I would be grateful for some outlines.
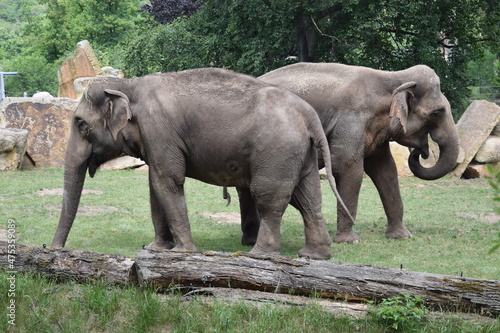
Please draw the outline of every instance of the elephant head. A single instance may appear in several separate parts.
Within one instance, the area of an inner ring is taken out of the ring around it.
[[[403,145],[414,148],[408,160],[409,166],[414,175],[424,180],[433,180],[444,176],[453,169],[456,164],[459,152],[459,142],[458,133],[454,123],[449,102],[441,92],[439,77],[428,66],[416,66],[406,71],[400,71],[410,80],[399,85],[393,92],[390,113],[391,120],[390,125],[390,131],[393,139]],[[420,163],[420,155],[426,160],[429,156],[428,135],[439,145],[439,158],[434,166],[427,168]]]
[[[64,188],[61,214],[58,226],[51,246],[58,247],[64,247],[67,238],[75,217],[78,207],[85,179],[86,170],[92,178],[101,164],[122,154],[121,143],[123,137],[117,134],[125,127],[132,117],[129,100],[125,94],[115,90],[103,89],[98,82],[94,82],[88,89],[77,108],[72,119],[70,136],[67,147],[64,169]]]

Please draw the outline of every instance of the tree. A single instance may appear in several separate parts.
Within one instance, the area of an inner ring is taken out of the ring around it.
[[[31,54],[23,53],[22,56],[17,56],[6,62],[6,70],[19,72],[19,74],[13,77],[9,77],[5,78],[7,91],[7,96],[21,96],[25,93],[27,93],[29,97],[38,91],[47,91],[56,97],[58,92],[57,73],[57,66],[52,63],[48,63],[43,55],[34,53]]]
[[[146,35],[167,42],[162,47],[161,59],[154,58],[154,64],[148,65],[141,64],[142,68],[152,67],[165,71],[210,65],[229,68],[249,74],[258,75],[286,64],[292,59],[300,61],[325,61],[367,66],[387,70],[398,70],[417,64],[426,64],[435,69],[442,81],[442,88],[455,110],[457,118],[469,95],[468,86],[467,64],[470,60],[479,58],[486,47],[498,53],[500,28],[498,4],[494,1],[467,0],[459,2],[453,0],[427,1],[420,0],[404,2],[393,0],[376,1],[372,0],[298,0],[294,1],[274,0],[249,0],[243,1],[205,0],[195,13],[189,16],[175,15],[174,11],[169,12],[170,24],[156,27]],[[125,64],[134,73],[142,75],[147,73],[137,70],[136,58],[146,59],[149,52],[148,42],[143,40],[140,48],[133,48]],[[156,0],[151,7],[169,1]],[[177,41],[175,35],[181,36]],[[185,3],[196,1],[181,1]],[[192,37],[186,39],[186,34]]]
[[[23,0],[14,3],[7,1],[8,6],[4,8],[4,2],[0,0],[0,69],[7,71],[16,71],[22,74],[7,79],[10,95],[18,96],[26,92],[30,94],[43,89],[57,95],[57,68],[67,55],[74,50],[76,43],[84,39],[91,42],[103,65],[112,63],[116,66],[120,66],[123,55],[124,44],[136,33],[137,27],[144,23],[146,18],[144,13],[139,13],[139,7],[143,0],[107,0],[103,1],[93,0]],[[1,26],[3,21],[8,22],[16,22],[16,29],[7,29]]]
[[[138,11],[141,0],[81,0],[77,1],[69,0],[38,0],[47,7],[45,16],[37,16],[29,19],[23,35],[46,54],[47,60],[53,62],[64,56],[67,52],[72,51],[79,41],[86,39],[93,45],[94,49],[103,50],[116,47],[116,45],[127,40],[136,31],[136,24],[140,24],[144,19]]]
[[[151,4],[142,5],[141,10],[149,13],[154,19],[157,23],[163,24],[172,23],[176,18],[184,16],[188,17],[195,13],[201,5],[201,3],[195,0],[150,0]]]

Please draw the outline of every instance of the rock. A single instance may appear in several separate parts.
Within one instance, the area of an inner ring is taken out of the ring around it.
[[[393,157],[397,167],[399,177],[409,177],[414,175],[410,170],[408,166],[408,159],[410,152],[408,148],[399,144],[396,142],[390,142],[390,147],[391,153]]]
[[[33,98],[53,98],[53,96],[48,92],[44,91],[42,92],[38,92],[33,95]]]
[[[97,77],[82,77],[74,80],[73,85],[74,83],[74,88],[77,100],[80,100],[83,95],[83,94],[86,89],[93,81],[97,79]]]
[[[474,158],[475,161],[483,163],[490,163],[500,161],[500,137],[496,136],[489,136],[484,142],[477,152]]]
[[[125,169],[136,168],[145,165],[145,162],[140,159],[129,156],[122,156],[107,162],[100,166],[101,171],[102,170],[121,170]]]
[[[492,136],[500,136],[500,125],[497,124],[494,128],[491,133]]]
[[[440,155],[439,146],[437,143],[432,140],[429,135],[428,141],[429,149],[429,157],[426,159],[420,158],[421,165],[424,167],[429,168],[435,165],[438,160]],[[465,158],[465,153],[463,148],[459,146],[459,154],[457,158],[457,162],[456,165],[457,165],[463,162]]]
[[[109,76],[114,77],[121,78],[125,78],[125,74],[122,70],[118,69],[116,69],[110,66],[106,66],[101,68],[102,72],[102,76],[109,77]]]
[[[77,43],[75,51],[73,56],[64,61],[58,70],[59,91],[58,94],[59,97],[67,97],[75,99],[76,98],[76,94],[73,83],[76,78],[85,77],[94,77],[103,74],[97,58],[93,50],[88,41],[85,40]]]
[[[492,177],[492,175],[488,170],[487,165],[483,164],[470,163],[465,170],[462,175],[462,178],[467,179],[481,178],[485,178]],[[491,163],[494,168],[495,168],[499,165],[496,161],[495,163]]]
[[[0,120],[2,120],[0,127],[16,128],[29,130],[28,138],[27,151],[37,166],[46,167],[58,167],[63,166],[67,143],[69,136],[72,116],[78,104],[77,100],[65,98],[6,98],[0,104]]]
[[[149,172],[149,167],[146,163],[145,165],[139,167],[134,170],[144,172]]]
[[[5,171],[12,171],[20,169],[26,150],[26,146],[28,137],[28,130],[23,129],[7,128],[0,128],[0,170]]]
[[[423,167],[429,168],[435,165],[436,162],[439,158],[439,148],[438,144],[433,141],[429,136],[428,140],[429,150],[429,155],[427,159],[422,159],[424,158],[420,157],[420,162]]]
[[[483,143],[490,134],[495,126],[500,122],[500,107],[494,103],[489,102],[482,100],[478,100],[472,102],[462,116],[457,124],[457,128],[462,147],[465,153],[464,160],[453,170],[451,174],[456,177],[461,177],[467,167],[472,160]]]

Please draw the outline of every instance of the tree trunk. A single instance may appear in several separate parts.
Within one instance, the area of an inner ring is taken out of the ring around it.
[[[483,280],[362,265],[357,265],[291,258],[278,256],[255,256],[243,253],[202,252],[204,253],[140,250],[136,255],[135,262],[130,258],[118,255],[106,255],[78,250],[25,247],[17,245],[13,268],[10,265],[5,242],[0,242],[0,266],[8,271],[33,271],[42,272],[58,279],[72,279],[80,281],[90,281],[102,279],[119,285],[132,284],[142,287],[150,286],[161,292],[174,288],[194,290],[201,288],[236,288],[263,291],[275,293],[311,296],[357,302],[378,301],[394,296],[413,295],[423,298],[427,306],[435,308],[465,311],[474,311],[484,315],[496,317],[500,316],[500,280]]]
[[[304,9],[300,9],[297,20],[296,33],[298,60],[300,62],[316,62],[318,32],[312,21],[314,19],[316,22],[326,17],[335,11],[339,11],[343,8],[341,3],[338,3],[332,6],[316,12],[312,15],[308,15],[304,13]]]

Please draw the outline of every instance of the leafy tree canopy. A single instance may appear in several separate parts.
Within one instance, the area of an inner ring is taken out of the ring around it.
[[[194,14],[161,9],[160,4],[167,5],[171,0],[158,0],[151,3],[149,10],[156,22],[171,22],[170,24],[154,26],[132,43],[125,62],[131,75],[142,75],[152,71],[169,71],[195,67],[210,66],[224,67],[250,74],[259,75],[293,61],[313,61],[338,62],[389,70],[398,70],[418,64],[426,64],[435,69],[442,79],[442,88],[454,106],[463,110],[465,99],[468,95],[467,85],[472,82],[467,72],[467,62],[482,57],[484,50],[488,48],[496,55],[499,50],[500,25],[498,4],[493,1],[467,0],[458,2],[454,0],[426,1],[368,0],[299,0],[295,1],[275,0],[239,0],[235,1],[215,0],[186,0],[178,2],[189,8],[200,7]]]
[[[292,62],[306,61],[338,62],[389,70],[398,70],[417,64],[426,64],[435,69],[442,82],[442,88],[455,109],[464,110],[470,93],[467,87],[472,83],[498,82],[498,57],[500,46],[500,11],[496,0],[441,0],[437,1],[417,0],[408,1],[390,0],[153,0],[24,0],[18,1],[0,0],[0,69],[28,73],[40,72],[38,76],[51,79],[23,84],[42,84],[35,90],[49,90],[43,85],[54,87],[57,79],[55,72],[59,64],[74,48],[77,42],[86,39],[90,41],[102,64],[122,68],[130,76],[138,76],[157,71],[170,71],[209,66],[223,67],[248,74],[259,75]],[[496,74],[487,78],[478,76],[477,65],[471,64],[471,60],[487,63],[482,72]],[[28,64],[26,59],[33,59],[33,65]],[[36,87],[24,87],[31,92]],[[48,67],[53,75],[46,73]],[[13,81],[21,78],[8,78]]]

